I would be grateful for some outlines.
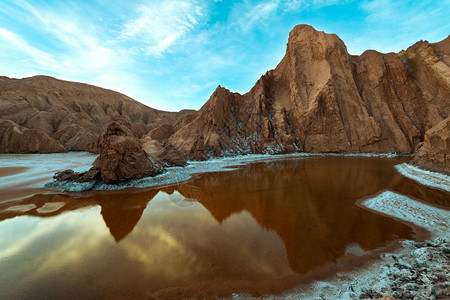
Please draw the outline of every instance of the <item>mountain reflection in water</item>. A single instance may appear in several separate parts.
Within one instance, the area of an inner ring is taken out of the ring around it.
[[[342,258],[348,256],[363,257],[369,251],[385,246],[393,240],[413,237],[413,230],[404,224],[359,208],[355,203],[358,199],[374,195],[382,190],[390,190],[436,204],[448,206],[448,193],[424,187],[399,175],[392,166],[405,159],[353,158],[332,157],[300,159],[252,164],[233,171],[203,174],[188,182],[164,188],[110,192],[93,192],[77,194],[42,194],[18,201],[0,204],[0,298],[26,298],[38,295],[42,298],[150,297],[167,298],[230,296],[232,292],[247,292],[256,296],[268,293],[279,293],[296,285],[301,277],[319,269],[343,263]]]

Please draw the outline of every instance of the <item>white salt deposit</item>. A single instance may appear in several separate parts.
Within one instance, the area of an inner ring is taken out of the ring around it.
[[[412,165],[405,163],[395,166],[398,172],[404,176],[416,181],[424,185],[434,188],[438,188],[446,191],[450,191],[450,176],[441,173],[428,171]]]
[[[367,200],[362,203],[362,205],[374,211],[383,213],[397,218],[406,221],[413,223],[427,229],[429,231],[435,235],[449,239],[450,237],[450,211],[432,206],[409,198],[405,196],[389,191],[386,191],[375,197]]]
[[[370,199],[363,201],[362,205],[373,211],[382,213],[406,221],[410,222],[425,228],[432,233],[433,237],[430,241],[423,243],[407,240],[402,242],[402,248],[393,253],[386,253],[382,255],[380,260],[369,267],[359,271],[342,273],[338,274],[329,280],[317,282],[280,297],[284,299],[359,299],[364,298],[375,299],[387,295],[400,299],[449,299],[450,295],[450,241],[450,211],[429,205],[390,191],[386,191]]]

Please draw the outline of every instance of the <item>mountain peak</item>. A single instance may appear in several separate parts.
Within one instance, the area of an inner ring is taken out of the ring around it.
[[[341,42],[342,42],[336,34],[329,34],[322,31],[317,30],[313,27],[309,25],[303,24],[301,24],[296,26],[290,31],[289,35],[288,44],[291,43],[295,42],[308,41],[320,39],[324,39],[337,40]]]
[[[350,56],[343,41],[336,35],[316,30],[311,26],[302,24],[294,27],[290,32],[285,56],[274,70],[261,77],[249,92],[244,94],[232,93],[219,85],[205,105],[196,113],[196,117],[178,127],[176,131],[168,140],[167,145],[178,149],[191,159],[203,159],[214,156],[249,153],[330,152],[383,152],[411,153],[424,136],[425,131],[448,115],[448,95],[449,87],[446,75],[450,64],[446,64],[449,48],[446,41],[433,45],[423,43],[423,47],[412,47],[407,53],[400,55],[393,53],[384,54],[370,50],[359,56]]]

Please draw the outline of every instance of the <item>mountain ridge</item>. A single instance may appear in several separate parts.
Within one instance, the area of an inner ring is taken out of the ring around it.
[[[57,147],[48,148],[36,147],[31,151],[24,141],[17,145],[16,139],[5,133],[0,136],[1,140],[0,153],[9,153],[50,152],[73,151],[86,151],[97,152],[97,139],[105,129],[112,117],[119,116],[133,123],[133,130],[138,137],[145,135],[148,131],[161,125],[174,123],[182,116],[193,112],[188,110],[177,112],[166,112],[151,108],[121,93],[87,84],[62,80],[43,75],[18,79],[14,79],[6,77],[0,77],[0,120],[13,122],[17,126],[39,131],[38,136],[52,141]]]
[[[265,73],[249,92],[241,95],[218,86],[204,106],[193,116],[182,119],[175,125],[176,129],[165,144],[175,148],[188,159],[204,159],[231,154],[256,153],[329,152],[349,153],[356,152],[392,152],[410,154],[423,139],[425,132],[448,116],[450,111],[450,69],[448,61],[450,37],[433,44],[421,40],[403,52],[383,54],[373,50],[366,51],[360,56],[350,55],[344,43],[337,35],[321,32],[308,25],[298,25],[290,32],[285,55],[276,68]]]

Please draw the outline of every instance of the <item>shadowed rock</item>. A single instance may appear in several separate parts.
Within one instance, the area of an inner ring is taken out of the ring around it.
[[[424,142],[419,144],[416,149],[413,159],[411,163],[423,168],[450,174],[450,117],[447,118],[430,129],[425,134]]]

